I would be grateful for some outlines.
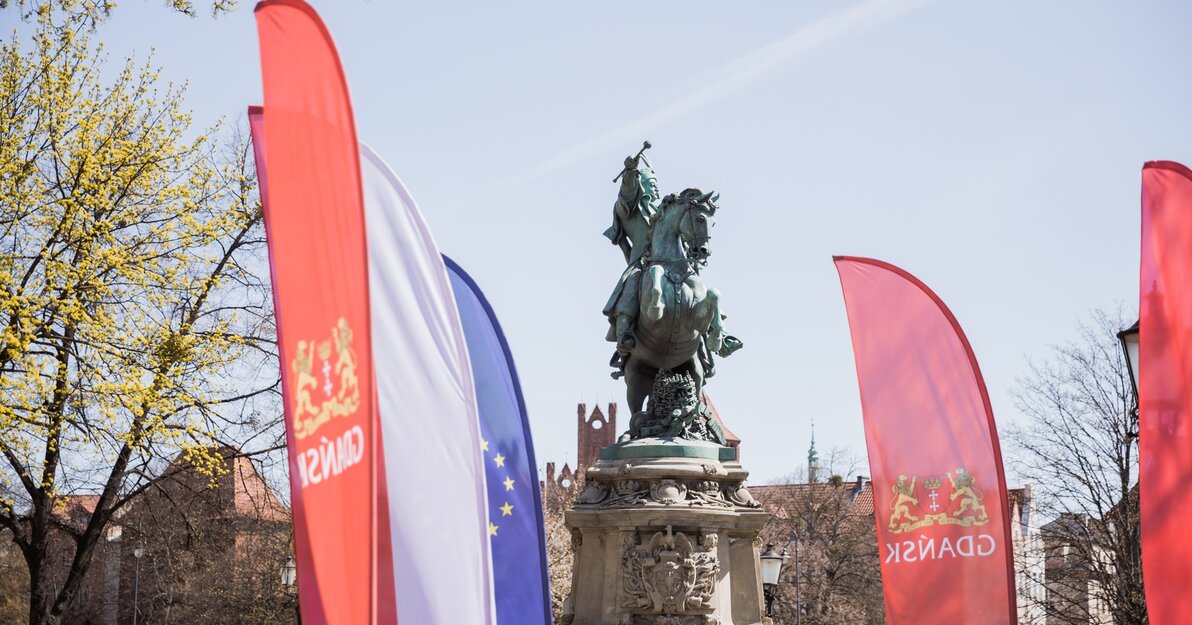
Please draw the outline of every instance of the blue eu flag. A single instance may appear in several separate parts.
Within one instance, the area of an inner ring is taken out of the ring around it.
[[[518,378],[507,343],[491,307],[474,281],[452,260],[444,256],[464,331],[472,367],[481,427],[490,520],[488,531],[491,542],[497,625],[551,625],[551,610],[542,507],[529,425]]]

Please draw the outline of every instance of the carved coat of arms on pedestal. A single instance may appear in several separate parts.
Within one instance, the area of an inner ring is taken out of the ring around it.
[[[642,545],[637,545],[637,532],[623,533],[622,578],[622,598],[621,607],[628,611],[621,618],[626,623],[635,621],[632,615],[659,615],[655,617],[638,617],[641,621],[660,624],[667,623],[715,623],[719,620],[709,614],[713,609],[712,599],[719,570],[719,563],[716,551],[718,537],[716,533],[705,533],[697,546],[682,532],[675,533],[668,524],[665,532],[657,532]],[[695,619],[679,619],[679,615],[694,615]]]

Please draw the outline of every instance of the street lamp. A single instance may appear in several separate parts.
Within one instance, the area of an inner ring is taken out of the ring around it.
[[[768,543],[766,551],[759,556],[766,609],[766,616],[772,617],[772,607],[782,567],[789,557],[785,550],[780,554],[774,551],[774,543]]]
[[[281,566],[281,582],[284,588],[289,589],[295,585],[296,581],[296,565],[294,559],[291,557]]]
[[[134,575],[134,600],[133,625],[137,625],[139,607],[138,603],[139,587],[139,563],[141,558],[144,554],[144,550],[140,547],[134,548],[133,555],[135,560]]]
[[[1139,391],[1138,393],[1139,377],[1139,324],[1137,320],[1132,326],[1118,333],[1119,338],[1126,361],[1132,387],[1134,404],[1132,414],[1133,419],[1126,434],[1127,441],[1133,437],[1137,437],[1138,431]]]
[[[1135,400],[1137,406],[1138,390],[1138,369],[1139,347],[1139,323],[1137,320],[1132,326],[1118,333],[1118,337],[1121,342],[1130,375]]]

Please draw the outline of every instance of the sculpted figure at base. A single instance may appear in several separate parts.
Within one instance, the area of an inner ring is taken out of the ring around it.
[[[651,146],[646,142],[641,152],[625,160],[618,197],[614,205],[614,223],[604,234],[622,250],[627,263],[603,311],[611,324],[606,339],[618,345],[610,365],[616,368],[613,378],[625,377],[628,405],[632,413],[629,438],[660,434],[716,440],[715,434],[699,434],[715,429],[691,425],[692,420],[704,421],[708,418],[701,402],[681,410],[659,406],[643,410],[647,397],[659,397],[657,382],[691,385],[684,393],[699,399],[705,380],[715,372],[713,355],[728,356],[743,345],[724,331],[719,291],[705,286],[699,274],[711,255],[711,235],[719,195],[693,188],[660,199],[656,176],[643,150]]]

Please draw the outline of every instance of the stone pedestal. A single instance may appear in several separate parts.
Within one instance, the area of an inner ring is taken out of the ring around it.
[[[563,625],[757,625],[765,622],[759,562],[758,533],[770,517],[749,494],[743,483],[748,474],[735,459],[735,450],[711,443],[662,438],[646,438],[602,448],[600,461],[587,470],[585,488],[565,517],[575,548],[572,593],[564,608]]]

